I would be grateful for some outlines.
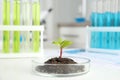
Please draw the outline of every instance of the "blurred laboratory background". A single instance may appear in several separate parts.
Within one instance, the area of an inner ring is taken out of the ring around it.
[[[72,48],[80,48],[85,49],[87,43],[86,42],[86,31],[84,30],[87,26],[96,27],[105,27],[103,26],[110,27],[119,27],[120,25],[120,4],[119,6],[120,1],[118,0],[78,0],[37,0],[40,1],[40,23],[44,25],[45,25],[44,38],[44,48],[55,48],[57,47],[52,44],[52,41],[57,39],[60,38],[70,40],[74,43],[69,47]],[[90,43],[90,47],[95,48],[120,49],[120,34],[119,32],[115,33],[108,33],[106,32],[102,33],[96,32],[92,32],[90,36],[91,36]],[[1,34],[0,32],[0,36],[2,36]],[[0,8],[2,4],[1,3]],[[9,0],[11,1],[13,0]],[[23,0],[19,0],[21,1]],[[1,16],[1,13],[0,14]]]
[[[53,44],[52,46],[52,41],[57,39],[61,37],[61,38],[73,41],[73,45],[69,46],[72,48],[85,48],[85,34],[86,34],[84,30],[80,27],[87,27],[85,26],[90,25],[89,19],[89,15],[87,14],[89,10],[89,8],[87,8],[87,4],[88,5],[86,0],[41,0],[41,5],[42,11],[48,10],[48,9],[52,8],[51,14],[50,12],[46,18],[45,28],[45,32],[44,35],[45,33],[44,46],[46,48],[56,48]],[[89,0],[88,4],[90,2]]]
[[[73,44],[69,47],[74,48],[85,48],[87,43],[86,42],[86,34],[85,27],[89,26],[94,27],[119,27],[120,25],[120,4],[119,6],[120,1],[118,0],[80,0],[42,0],[41,2],[44,11],[45,10],[51,8],[53,9],[46,19],[46,25],[45,23],[46,28],[45,35],[45,42],[44,47],[47,48],[54,48],[54,46],[50,42],[60,37],[66,39],[73,41]],[[90,36],[91,39],[90,44],[88,44],[91,48],[95,48],[110,49],[118,49],[120,48],[119,37],[120,37],[119,32],[107,32],[92,32]]]

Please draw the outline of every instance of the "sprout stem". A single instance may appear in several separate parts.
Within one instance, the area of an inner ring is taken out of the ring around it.
[[[62,47],[60,47],[60,57],[58,58],[62,58]]]

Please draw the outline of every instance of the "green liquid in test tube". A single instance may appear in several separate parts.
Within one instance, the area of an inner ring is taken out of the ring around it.
[[[3,3],[3,24],[6,25],[10,25],[10,1],[8,0],[4,0]],[[10,49],[10,46],[9,48],[10,44],[10,32],[8,31],[3,31],[3,51],[4,53],[8,53]]]
[[[40,4],[39,0],[38,1],[33,3],[32,6],[32,11],[33,21],[33,25],[37,25],[36,26],[38,25],[39,27],[40,23]],[[38,52],[40,47],[40,31],[34,31],[33,34],[33,50],[34,52]]]
[[[13,21],[14,25],[20,25],[20,1],[18,0],[14,0],[14,10],[13,19],[14,23]],[[18,31],[14,31],[13,36],[14,36],[13,43],[13,52],[19,52],[20,50],[20,32]]]

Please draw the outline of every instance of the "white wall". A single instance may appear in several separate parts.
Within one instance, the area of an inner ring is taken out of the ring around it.
[[[81,0],[54,0],[55,2],[55,8],[54,6],[56,13],[55,18],[56,18],[58,23],[61,22],[65,22],[63,23],[68,22],[74,22],[74,19],[78,13],[78,7],[81,3]]]

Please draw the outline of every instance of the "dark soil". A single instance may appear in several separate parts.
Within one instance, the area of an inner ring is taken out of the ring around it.
[[[45,64],[76,64],[78,63],[73,60],[69,58],[59,58],[55,57],[57,58],[52,58],[45,62]]]
[[[73,65],[78,63],[73,60],[68,58],[59,58],[55,57],[57,58],[52,58],[46,61],[45,64],[46,65],[40,66],[39,65],[36,67],[36,71],[43,73],[47,73],[52,74],[50,73],[55,74],[66,74],[75,73],[84,72],[85,67],[83,66],[85,65]],[[51,65],[52,64],[54,65]]]

